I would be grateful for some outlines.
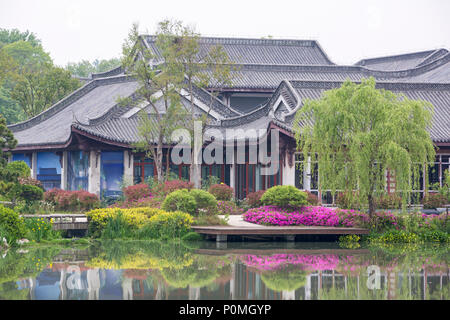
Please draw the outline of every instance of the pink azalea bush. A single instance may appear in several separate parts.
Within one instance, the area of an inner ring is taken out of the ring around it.
[[[366,214],[352,210],[347,210],[335,209],[318,206],[306,206],[296,210],[291,210],[282,208],[275,206],[264,206],[258,208],[250,209],[243,215],[243,219],[248,222],[265,225],[288,226],[294,225],[315,226],[329,226],[334,227],[339,226],[352,227],[361,226],[368,222],[369,218]]]

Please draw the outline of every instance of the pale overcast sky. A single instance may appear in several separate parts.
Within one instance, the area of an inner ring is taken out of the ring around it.
[[[178,19],[195,27],[197,32],[205,36],[246,37],[261,37],[270,35],[275,38],[296,39],[314,39],[318,41],[331,60],[338,64],[353,64],[363,58],[435,49],[443,47],[450,49],[450,0],[341,0],[337,1],[315,0],[306,1],[264,0],[255,1],[237,0],[179,0],[140,0],[88,0],[0,0],[0,28],[16,28],[22,31],[29,30],[35,33],[42,41],[45,50],[49,52],[55,63],[62,66],[69,62],[117,57],[121,55],[121,46],[133,22],[139,22],[141,31],[151,33],[155,31],[157,23],[166,18]]]

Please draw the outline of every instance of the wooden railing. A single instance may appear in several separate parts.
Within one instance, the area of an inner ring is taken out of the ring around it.
[[[88,221],[86,215],[82,214],[48,214],[46,215],[21,215],[21,217],[26,218],[42,218],[48,221],[51,221],[53,230],[88,230]]]

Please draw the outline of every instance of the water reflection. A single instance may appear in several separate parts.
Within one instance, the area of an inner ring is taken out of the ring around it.
[[[206,299],[276,299],[299,300],[332,299],[450,299],[449,268],[448,264],[449,252],[447,246],[396,246],[350,249],[340,248],[333,244],[298,244],[288,248],[281,244],[236,244],[220,250],[207,244],[144,242],[124,242],[112,241],[102,243],[83,249],[31,248],[27,251],[13,250],[0,253],[0,299],[76,300],[185,299],[193,300]]]

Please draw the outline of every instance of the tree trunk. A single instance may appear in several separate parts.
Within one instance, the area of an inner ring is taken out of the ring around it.
[[[158,182],[163,182],[162,165],[162,160],[163,156],[162,151],[162,139],[160,136],[158,142],[155,163],[157,171],[157,176]]]
[[[368,197],[369,211],[369,215],[370,219],[373,219],[375,212],[375,200],[372,194],[369,194]]]

